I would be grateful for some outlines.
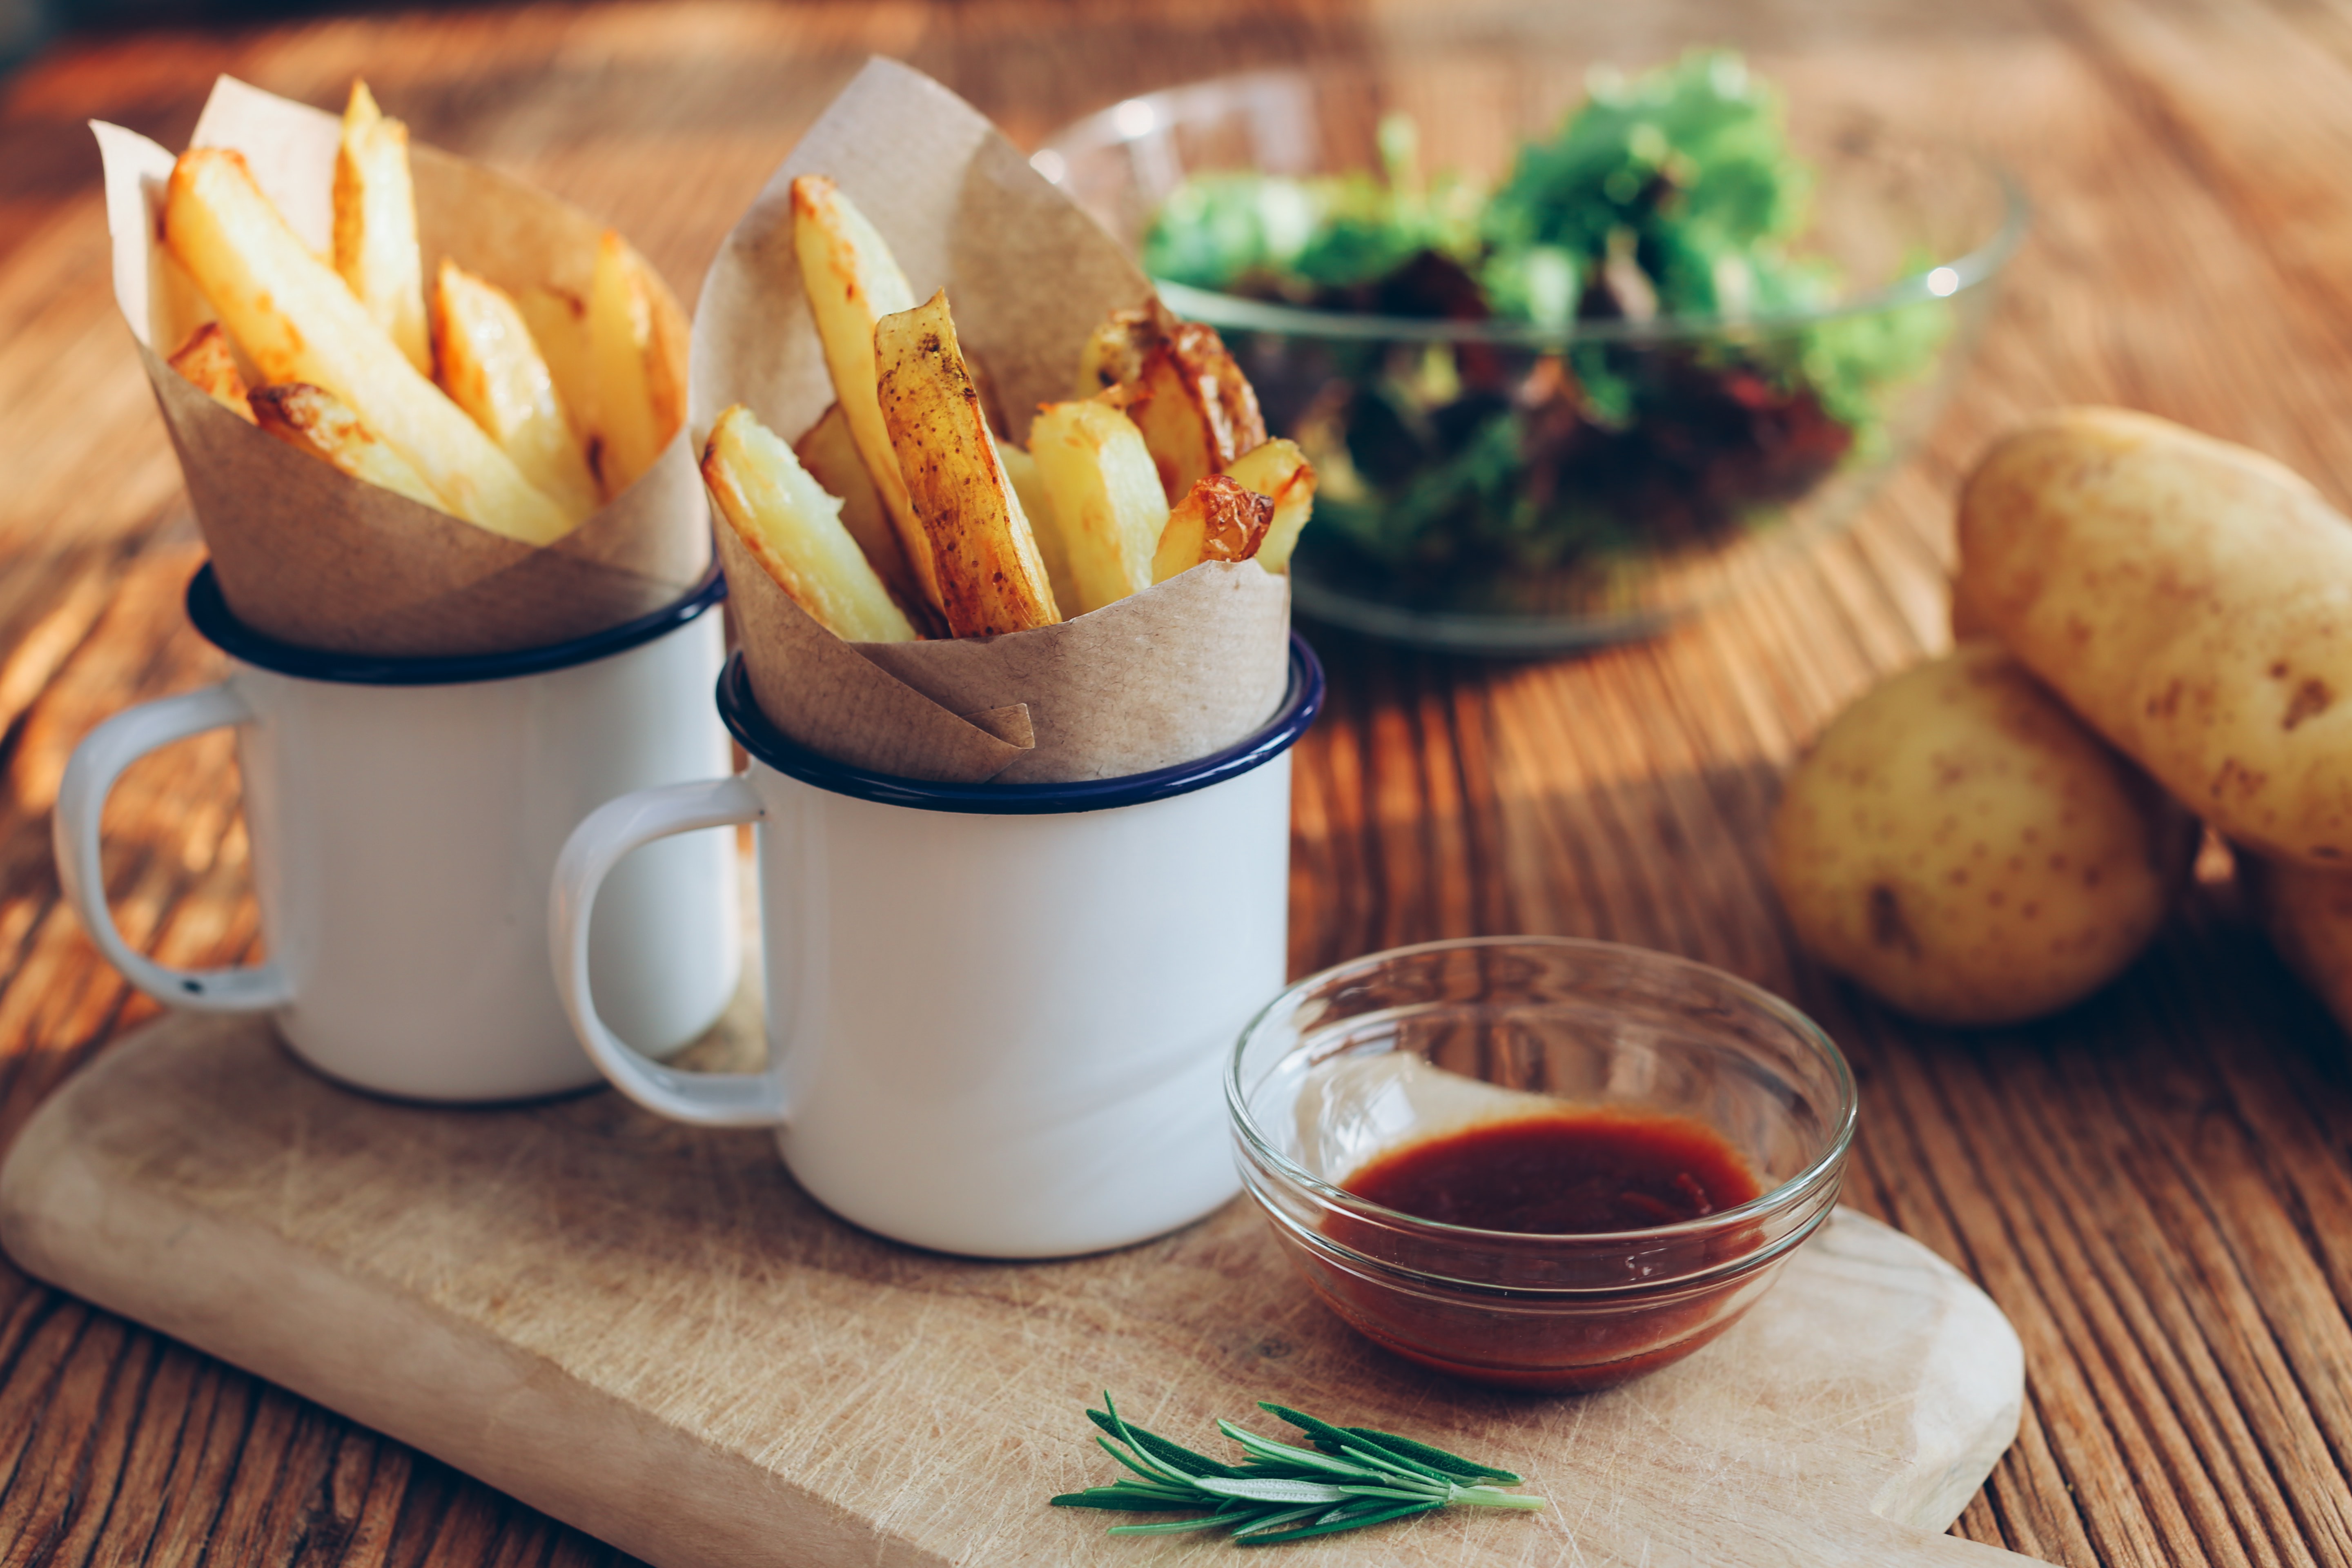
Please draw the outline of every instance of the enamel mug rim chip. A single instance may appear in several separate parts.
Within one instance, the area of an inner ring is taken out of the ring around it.
[[[1288,636],[1288,680],[1284,700],[1270,717],[1246,738],[1221,751],[1171,766],[1110,778],[1048,784],[1010,784],[930,782],[876,772],[837,761],[799,744],[778,730],[759,709],[740,652],[731,655],[717,688],[718,707],[724,724],[752,757],[784,774],[832,793],[898,806],[943,812],[1003,816],[1061,814],[1110,809],[1167,799],[1216,784],[1260,767],[1294,746],[1318,716],[1326,695],[1326,672],[1310,645],[1294,629]]]

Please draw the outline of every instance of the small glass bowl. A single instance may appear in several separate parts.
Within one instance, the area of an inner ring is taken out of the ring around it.
[[[1511,656],[1549,653],[1655,634],[1839,531],[1923,437],[1981,334],[1999,274],[2023,238],[2028,209],[2007,172],[1969,148],[1904,133],[1858,101],[1792,93],[1789,125],[1795,149],[1819,175],[1811,226],[1796,249],[1835,265],[1844,287],[1821,307],[1776,314],[1578,321],[1557,327],[1308,309],[1160,281],[1172,310],[1218,328],[1255,385],[1271,431],[1348,460],[1327,470],[1316,518],[1293,559],[1293,594],[1303,615],[1370,635],[1447,650]],[[1161,203],[1189,176],[1238,169],[1310,176],[1375,169],[1381,117],[1398,109],[1419,115],[1426,167],[1496,181],[1524,140],[1551,136],[1596,60],[1556,47],[1470,46],[1220,78],[1129,100],[1055,132],[1032,162],[1122,239],[1139,247]],[[1908,368],[1848,386],[1833,402],[1773,391],[1793,367],[1859,361],[1901,342]],[[1559,388],[1596,379],[1628,390],[1633,412],[1619,420],[1573,416]]]
[[[1667,1365],[1710,1342],[1751,1306],[1834,1205],[1857,1113],[1853,1080],[1836,1045],[1797,1009],[1733,975],[1671,955],[1611,943],[1536,936],[1437,942],[1376,954],[1309,977],[1278,997],[1244,1032],[1226,1079],[1227,1102],[1243,1178],[1284,1248],[1327,1305],[1368,1339],[1423,1365],[1466,1379],[1514,1388],[1574,1393],[1611,1386]],[[1741,1156],[1765,1190],[1757,1199],[1690,1222],[1606,1234],[1528,1236],[1421,1219],[1349,1194],[1344,1181],[1376,1156],[1433,1136],[1570,1107],[1641,1110],[1703,1122]]]

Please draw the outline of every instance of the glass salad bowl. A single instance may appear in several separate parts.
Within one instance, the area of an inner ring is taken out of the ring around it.
[[[1848,104],[1781,98],[1730,55],[1698,55],[1632,80],[1570,60],[1514,62],[1511,91],[1435,88],[1443,65],[1350,63],[1223,78],[1127,100],[1058,132],[1032,162],[1139,251],[1172,310],[1217,327],[1256,386],[1271,433],[1300,441],[1321,479],[1315,516],[1293,563],[1296,605],[1313,618],[1396,640],[1463,651],[1534,655],[1651,634],[1838,529],[1923,437],[1983,327],[1998,275],[2024,236],[2026,207],[2015,181],[1972,151],[1903,135]]]

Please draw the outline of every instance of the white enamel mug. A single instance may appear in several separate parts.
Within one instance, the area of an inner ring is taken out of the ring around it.
[[[207,566],[190,585],[187,612],[198,630],[232,658],[232,674],[217,685],[130,709],[100,724],[78,747],[64,775],[53,828],[62,889],[103,953],[139,988],[168,1005],[205,1011],[268,1010],[291,1050],[320,1071],[361,1089],[427,1101],[498,1101],[583,1089],[600,1076],[577,1043],[548,973],[544,942],[547,884],[566,836],[598,805],[634,790],[705,776],[730,764],[729,744],[707,696],[724,659],[719,578],[667,610],[571,643],[507,655],[382,660],[290,647],[254,635],[230,615]],[[110,918],[100,868],[100,813],[109,790],[130,762],[171,742],[225,726],[238,727],[244,801],[268,962],[255,967],[189,973],[165,967],[132,950]],[[740,945],[734,848],[715,837],[654,847],[619,869],[590,939],[596,985],[619,1031],[643,1051],[672,1053],[715,1022],[740,978]]]
[[[549,916],[557,984],[584,1045],[618,1089],[655,1113],[698,1125],[772,1127],[785,1163],[807,1193],[845,1219],[894,1239],[946,1252],[997,1258],[1066,1257],[1138,1242],[1201,1217],[1239,1190],[1224,1123],[1220,1069],[1242,1027],[1285,983],[1292,746],[1320,708],[1324,677],[1310,650],[1294,637],[1286,700],[1261,731],[1225,752],[1150,773],[1061,785],[937,784],[866,773],[811,753],[779,733],[758,710],[739,659],[719,684],[719,710],[751,759],[746,773],[614,800],[582,823],[559,859]],[[589,936],[601,883],[622,859],[665,835],[755,822],[769,1061],[761,1074],[702,1075],[673,1071],[632,1052],[607,1025]]]

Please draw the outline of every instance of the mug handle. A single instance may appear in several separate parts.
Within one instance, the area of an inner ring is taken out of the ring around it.
[[[168,743],[218,728],[250,724],[256,716],[230,682],[226,682],[129,709],[100,724],[77,747],[63,775],[53,817],[53,848],[63,893],[103,954],[139,989],[164,1003],[207,1013],[270,1009],[293,1001],[291,982],[275,959],[257,966],[194,972],[168,968],[134,951],[122,937],[108,907],[100,855],[100,823],[104,804],[121,773],[133,761]]]
[[[610,801],[586,816],[572,832],[557,859],[551,893],[549,938],[558,994],[580,1040],[599,1068],[624,1094],[650,1111],[681,1122],[713,1127],[776,1126],[784,1121],[781,1077],[773,1073],[713,1074],[681,1071],[653,1062],[627,1046],[606,1026],[594,1008],[589,970],[589,937],[593,901],[604,879],[625,855],[652,840],[679,833],[756,822],[766,815],[761,800],[744,776],[645,789]]]

